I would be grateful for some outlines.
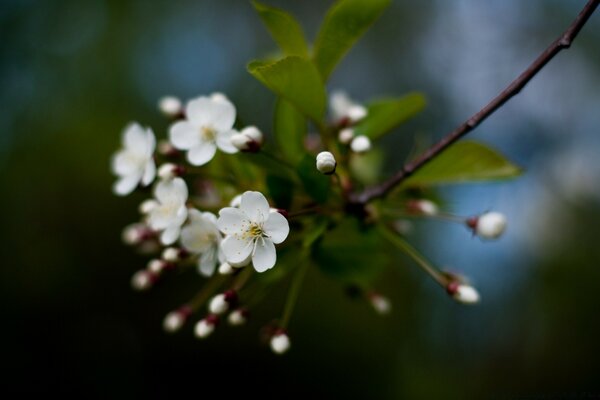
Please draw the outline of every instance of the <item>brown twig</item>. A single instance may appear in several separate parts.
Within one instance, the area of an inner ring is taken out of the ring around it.
[[[404,165],[400,170],[387,180],[378,185],[370,187],[361,192],[350,196],[350,203],[357,205],[364,205],[373,199],[382,198],[398,185],[409,177],[459,139],[471,131],[514,96],[519,93],[526,84],[557,54],[563,49],[569,48],[577,35],[599,4],[600,0],[589,0],[582,10],[566,31],[547,48],[534,62],[487,105],[414,160]]]

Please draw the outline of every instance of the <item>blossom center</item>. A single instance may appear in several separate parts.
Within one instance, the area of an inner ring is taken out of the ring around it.
[[[211,142],[215,141],[216,137],[216,132],[212,127],[204,126],[200,129],[200,135],[203,141],[210,142]]]
[[[264,230],[261,224],[254,223],[247,229],[246,233],[249,237],[254,238],[265,236]]]

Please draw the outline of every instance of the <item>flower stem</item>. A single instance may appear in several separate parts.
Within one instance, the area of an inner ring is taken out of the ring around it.
[[[286,330],[288,325],[300,292],[300,290],[310,263],[308,261],[304,260],[299,266],[295,276],[292,282],[290,290],[289,290],[284,310],[283,316],[281,320],[280,327]]]
[[[417,264],[420,267],[440,285],[444,288],[447,286],[448,282],[444,274],[439,271],[422,255],[411,245],[402,238],[388,228],[380,224],[378,227],[381,234],[393,244],[411,257]]]
[[[207,283],[186,305],[194,312],[198,310],[216,291],[222,284],[225,280],[227,276],[221,275],[214,275]]]
[[[381,212],[387,216],[399,218],[414,218],[435,219],[464,224],[467,219],[463,217],[448,213],[443,212],[439,212],[435,214],[431,215],[420,213],[409,213],[401,211],[388,209],[382,209]]]
[[[232,286],[232,289],[236,291],[236,292],[241,290],[245,285],[252,275],[254,270],[255,269],[249,266],[246,266],[239,274],[236,278]]]

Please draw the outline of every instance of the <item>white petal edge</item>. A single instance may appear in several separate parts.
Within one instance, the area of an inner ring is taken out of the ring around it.
[[[226,131],[221,131],[217,134],[216,141],[217,147],[223,152],[229,154],[234,154],[238,152],[238,150],[231,142],[231,137],[238,132],[234,130],[230,130]]]
[[[257,272],[263,272],[269,269],[273,268],[276,262],[276,252],[275,247],[272,241],[268,238],[259,238],[256,242],[253,256],[252,257],[252,261],[254,268]]]
[[[220,231],[227,235],[243,234],[249,225],[249,221],[246,216],[242,211],[237,208],[233,207],[227,207],[219,210],[219,217],[217,221],[217,225]]]
[[[217,148],[215,142],[201,142],[195,146],[190,149],[187,154],[187,159],[192,165],[199,166],[203,165],[209,162],[214,156]]]
[[[261,223],[265,221],[268,217],[270,208],[268,203],[265,197],[262,193],[254,191],[246,191],[242,196],[241,200],[240,209],[252,222],[256,222]]]
[[[129,175],[121,178],[114,184],[113,189],[114,193],[120,196],[124,196],[129,194],[134,191],[139,183],[140,179],[140,174],[135,174],[133,175]]]
[[[244,261],[252,253],[253,249],[253,240],[249,238],[240,238],[236,236],[227,236],[221,243],[221,247],[224,254],[228,262],[238,263]]]
[[[183,150],[188,150],[196,146],[200,143],[200,131],[198,127],[196,127],[187,121],[179,121],[172,125],[169,130],[169,136],[170,140],[174,147]]]
[[[162,232],[160,239],[162,244],[165,245],[170,245],[177,241],[178,238],[180,234],[180,226],[176,225],[171,225],[173,226],[170,226]]]
[[[209,277],[213,275],[217,265],[216,248],[213,247],[202,254],[199,259],[198,266],[199,273],[205,277]]]
[[[267,221],[265,222],[263,227],[266,233],[271,239],[273,243],[278,244],[284,241],[287,237],[289,233],[289,225],[288,221],[284,216],[277,212],[271,212],[268,217]]]
[[[170,180],[164,180],[159,182],[156,186],[154,192],[155,197],[163,204],[182,204],[186,202],[188,195],[188,191],[187,186],[185,182],[182,178],[177,177]]]

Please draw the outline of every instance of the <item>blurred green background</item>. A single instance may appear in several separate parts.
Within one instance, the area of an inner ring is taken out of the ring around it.
[[[189,298],[203,281],[191,271],[147,293],[133,293],[128,280],[146,262],[119,241],[122,227],[136,219],[140,196],[114,198],[108,159],[119,144],[121,129],[132,119],[151,126],[162,137],[168,124],[156,111],[157,98],[170,93],[184,98],[223,90],[236,105],[241,119],[269,130],[274,98],[244,70],[246,61],[271,53],[275,48],[249,3],[241,0],[213,1],[1,0],[0,5],[0,195],[2,259],[0,293],[4,319],[2,334],[3,392],[63,393],[94,397],[158,397],[188,393],[199,396],[217,391],[225,395],[257,393],[268,397],[425,398],[600,398],[600,245],[600,162],[597,156],[600,140],[600,15],[593,16],[571,49],[561,54],[518,96],[471,135],[492,144],[528,171],[519,181],[442,188],[449,211],[470,215],[493,208],[508,214],[511,225],[500,242],[482,243],[463,228],[439,223],[416,223],[412,241],[436,263],[468,274],[483,296],[480,306],[466,307],[453,303],[431,280],[403,259],[378,282],[377,289],[393,300],[393,314],[380,318],[364,303],[348,299],[339,285],[311,269],[290,327],[293,349],[286,357],[276,357],[258,341],[258,328],[281,311],[286,285],[276,288],[247,327],[219,329],[207,342],[194,340],[191,326],[173,337],[160,329],[164,315]],[[396,1],[344,61],[333,77],[330,88],[345,88],[357,100],[421,90],[430,100],[426,111],[383,142],[405,156],[415,134],[434,140],[479,109],[563,31],[583,5],[584,1]],[[311,39],[331,1],[271,1],[267,3],[291,10],[302,22]],[[387,168],[397,167],[400,157],[392,153]]]

